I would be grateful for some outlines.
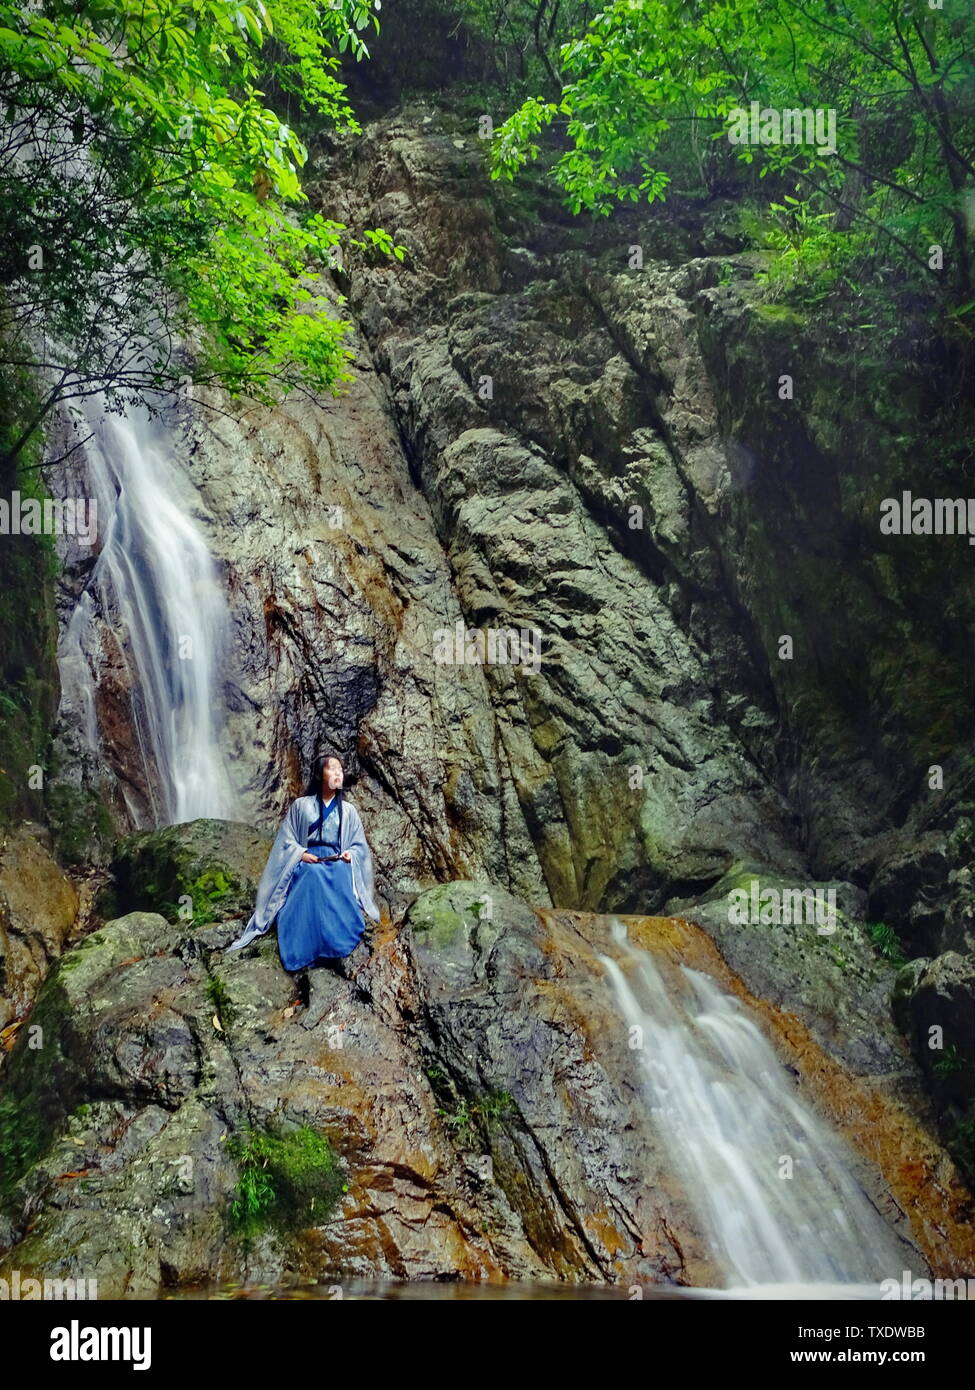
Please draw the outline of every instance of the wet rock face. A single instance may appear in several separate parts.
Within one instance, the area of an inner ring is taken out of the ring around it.
[[[558,1278],[632,1282],[712,1283],[718,1277],[699,1231],[675,1185],[637,1085],[624,1027],[613,1008],[593,944],[606,920],[541,917],[493,886],[460,883],[429,891],[412,908],[408,922],[425,1024],[424,1051],[435,1067],[435,1084],[481,1144],[494,1179],[517,1214],[531,1243]]]
[[[611,949],[610,919],[580,912],[533,911],[498,885],[485,881],[447,884],[418,898],[401,933],[384,922],[338,972],[314,970],[307,1009],[280,965],[273,936],[231,958],[221,953],[237,931],[232,921],[194,929],[139,911],[105,924],[64,955],[51,972],[9,1063],[0,1105],[0,1265],[50,1277],[96,1278],[100,1297],[143,1296],[200,1283],[352,1278],[562,1279],[572,1282],[714,1284],[722,1279],[671,1165],[635,1074],[628,1038],[598,957]],[[770,1009],[762,1024],[805,1090],[860,1151],[864,1188],[908,1243],[904,1250],[944,1272],[973,1255],[964,1238],[964,1197],[948,1158],[875,1077],[866,1087],[817,1045],[814,1034]],[[246,1169],[240,1145],[273,1135],[286,1146],[311,1131],[339,1162],[343,1189],[324,1214],[309,1201],[287,1227],[268,1218],[242,1236],[231,1211]],[[665,964],[686,961],[759,1008],[701,930],[675,919],[630,919],[631,936]]]
[[[0,1030],[24,1014],[44,979],[52,962],[58,958],[75,924],[80,906],[77,891],[53,858],[43,839],[27,825],[5,832],[0,853]]]
[[[849,880],[871,893],[870,916],[903,930],[908,949],[935,949],[958,892],[951,876],[972,858],[967,781],[971,742],[971,664],[959,651],[956,627],[937,616],[935,643],[926,616],[938,607],[939,565],[954,574],[952,611],[970,611],[962,550],[883,552],[875,522],[880,493],[912,465],[910,383],[902,407],[890,372],[826,349],[815,325],[759,303],[755,255],[736,255],[721,233],[721,208],[624,213],[595,228],[557,214],[529,179],[516,191],[490,184],[472,122],[416,105],[378,119],[351,148],[318,153],[322,196],[356,227],[383,223],[409,251],[404,264],[353,265],[340,281],[392,406],[414,478],[428,501],[467,624],[538,630],[543,656],[539,672],[485,667],[492,716],[553,902],[649,911],[677,892],[707,888],[743,858],[792,873],[797,849],[811,878]],[[787,403],[771,388],[792,362],[803,389]],[[952,770],[935,796],[922,783],[936,758]],[[627,265],[635,245],[644,255],[641,269]],[[910,850],[931,835],[932,853]]]
[[[972,847],[951,836],[961,805],[949,787],[938,806],[904,798],[913,773],[897,765],[898,730],[915,704],[911,749],[924,743],[913,685],[881,669],[892,590],[870,548],[853,544],[873,479],[864,439],[846,492],[835,424],[844,399],[822,382],[795,402],[768,404],[766,362],[794,352],[802,324],[763,314],[755,301],[755,256],[734,254],[719,205],[697,212],[676,200],[663,217],[630,210],[597,229],[571,218],[531,180],[517,191],[490,182],[472,122],[419,103],[382,115],[353,141],[333,137],[312,150],[310,196],[355,229],[384,225],[407,258],[355,258],[335,277],[336,311],[351,320],[354,380],[340,397],[264,410],[218,400],[221,414],[183,404],[167,417],[175,448],[201,495],[197,518],[224,570],[235,631],[224,674],[228,756],[239,778],[240,818],[272,830],[323,744],[344,753],[376,857],[381,890],[397,909],[430,882],[486,875],[533,902],[628,911],[659,911],[669,898],[703,894],[742,860],[774,872],[851,881],[872,894],[870,916],[901,928],[912,951],[951,948],[953,879]],[[108,670],[99,699],[108,760],[131,786],[139,780],[123,735],[131,724]],[[457,628],[495,635],[494,660],[456,638]],[[854,649],[861,631],[871,653],[866,677]],[[869,730],[856,709],[861,696],[878,708]],[[795,641],[794,660],[779,659],[783,632]],[[911,849],[930,834],[931,852]]]
[[[895,1014],[919,1061],[945,1123],[945,1130],[968,1175],[975,1175],[975,1128],[971,1121],[971,1103],[975,1088],[975,958],[950,950],[932,960],[921,958],[910,962],[898,976],[895,994]]]
[[[597,263],[564,228],[519,226],[502,199],[491,196],[471,134],[410,112],[371,127],[366,139],[368,178],[355,177],[346,213],[357,221],[385,215],[411,253],[403,269],[365,268],[349,274],[350,301],[391,395],[413,468],[431,507],[467,626],[533,633],[541,654],[537,670],[494,664],[483,668],[502,747],[553,902],[648,910],[663,901],[669,887],[713,883],[747,847],[783,867],[791,862],[784,805],[754,763],[753,744],[770,722],[767,684],[707,555],[708,520],[687,477],[697,477],[713,509],[729,478],[718,448],[716,411],[694,345],[694,316],[669,285],[665,266],[655,267],[638,295],[624,276],[591,278]],[[720,689],[732,687],[736,692],[727,710]],[[516,269],[518,248],[531,270]],[[625,300],[613,318],[607,302]]]
[[[397,907],[430,881],[485,875],[532,901],[649,910],[677,891],[713,884],[746,851],[783,869],[798,868],[787,807],[757,755],[768,748],[775,715],[750,624],[726,597],[708,533],[728,475],[717,443],[715,408],[693,347],[693,315],[657,267],[643,300],[608,276],[590,285],[572,229],[553,226],[532,239],[528,219],[494,198],[471,140],[416,112],[371,127],[354,168],[340,152],[316,165],[333,203],[354,224],[379,218],[410,251],[405,267],[357,264],[340,280],[354,318],[355,380],[338,402],[175,418],[172,426],[201,495],[212,543],[226,570],[236,642],[227,670],[228,750],[242,781],[242,815],[270,826],[298,790],[315,747],[330,743],[348,756],[384,892]],[[480,631],[485,652],[463,641],[469,629]],[[607,320],[609,301],[620,300],[617,323]]]

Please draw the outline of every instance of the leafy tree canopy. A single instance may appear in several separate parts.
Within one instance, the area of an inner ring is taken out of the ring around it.
[[[308,152],[295,130],[272,109],[272,100],[293,93],[309,117],[353,134],[359,129],[337,72],[342,52],[368,57],[364,34],[378,25],[379,0],[94,0],[80,5],[64,0],[0,0],[0,96],[6,111],[0,182],[0,365],[43,368],[44,399],[24,438],[56,400],[105,391],[118,400],[176,388],[188,377],[268,400],[299,385],[327,389],[346,377],[345,326],[315,284],[314,275],[339,243],[344,227],[309,209],[299,178]],[[402,255],[384,232],[374,231],[362,242]]]
[[[946,245],[944,281],[957,306],[972,290],[970,239],[975,207],[975,19],[970,0],[941,0],[936,9],[925,0],[615,0],[593,12],[585,5],[533,0],[525,16],[523,0],[503,7],[519,16],[526,43],[533,37],[541,57],[537,88],[498,129],[492,152],[493,176],[509,178],[542,151],[547,126],[559,151],[552,170],[572,209],[606,216],[618,202],[663,200],[674,175],[698,174],[705,188],[719,182],[735,161],[753,166],[750,174],[801,196],[777,205],[786,243],[807,248],[813,260],[859,252],[868,238],[882,257],[929,272],[929,246]],[[755,101],[765,108],[835,111],[837,137],[835,154],[803,144],[729,144],[729,113]]]

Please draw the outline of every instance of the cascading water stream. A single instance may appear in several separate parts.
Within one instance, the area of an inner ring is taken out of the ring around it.
[[[641,1071],[654,1126],[666,1145],[675,1174],[710,1243],[714,1259],[733,1285],[875,1284],[905,1268],[904,1247],[855,1182],[839,1141],[796,1096],[790,1076],[742,1005],[707,976],[681,965],[679,990],[668,989],[652,956],[629,943],[622,924],[614,923],[614,935],[623,963],[601,954],[624,1020],[638,1044],[632,1054]]]
[[[202,816],[232,818],[236,801],[220,743],[219,675],[229,629],[229,617],[218,571],[201,534],[179,499],[189,486],[171,461],[164,433],[142,409],[123,416],[107,413],[100,397],[84,409],[88,485],[97,504],[101,548],[83,594],[66,627],[59,652],[63,709],[72,708],[88,743],[98,751],[96,697],[102,653],[96,622],[98,615],[113,632],[130,680],[132,712],[154,824],[177,823]],[[130,813],[138,825],[141,818],[127,794]]]

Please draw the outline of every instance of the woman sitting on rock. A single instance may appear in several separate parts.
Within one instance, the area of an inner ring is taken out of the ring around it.
[[[283,967],[291,973],[351,954],[364,935],[363,914],[378,922],[379,912],[374,899],[374,876],[370,851],[357,809],[343,798],[344,769],[341,760],[332,753],[316,760],[306,795],[292,802],[278,833],[259,885],[255,910],[243,934],[227,949],[237,951],[268,930],[277,916],[278,945]]]

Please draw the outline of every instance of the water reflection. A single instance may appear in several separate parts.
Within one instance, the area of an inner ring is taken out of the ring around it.
[[[632,1297],[631,1290],[623,1286],[519,1282],[509,1281],[503,1282],[346,1280],[288,1287],[269,1285],[228,1285],[179,1291],[169,1297],[193,1300],[245,1300],[249,1301],[306,1300],[351,1300],[362,1301],[419,1300],[512,1300],[527,1301],[596,1300],[627,1301]],[[687,1297],[690,1291],[674,1288],[645,1286],[641,1291],[643,1299],[678,1299]]]
[[[323,1281],[305,1285],[230,1284],[182,1290],[167,1297],[184,1300],[279,1301],[506,1300],[525,1301],[582,1301],[815,1300],[859,1300],[880,1298],[881,1291],[878,1285],[830,1284],[762,1285],[723,1290],[646,1284],[639,1286],[506,1281],[502,1282],[346,1280],[340,1283]]]

